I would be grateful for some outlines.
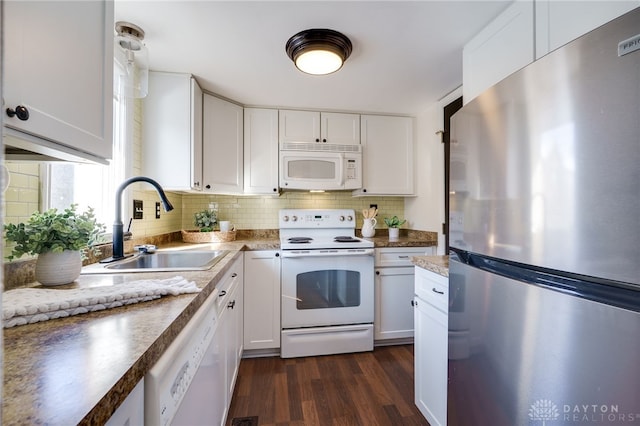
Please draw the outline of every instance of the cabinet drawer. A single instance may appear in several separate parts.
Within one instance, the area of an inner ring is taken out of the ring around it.
[[[392,267],[413,266],[411,259],[412,256],[423,256],[432,254],[432,247],[416,247],[414,248],[381,248],[375,250],[375,267]]]
[[[449,296],[448,292],[449,288],[448,283],[448,278],[442,276],[419,267],[415,267],[415,292],[417,296],[434,306],[443,312],[448,314],[448,302]]]

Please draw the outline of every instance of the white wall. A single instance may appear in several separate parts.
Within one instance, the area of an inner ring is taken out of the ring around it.
[[[441,135],[436,133],[443,130],[443,124],[444,116],[442,108],[462,95],[462,89],[458,88],[440,100],[427,110],[417,116],[416,124],[417,128],[416,135],[416,198],[405,198],[405,216],[410,222],[409,227],[413,229],[438,232],[438,254],[444,254],[445,237],[442,233],[442,224],[445,220],[444,211],[444,146],[441,141]]]

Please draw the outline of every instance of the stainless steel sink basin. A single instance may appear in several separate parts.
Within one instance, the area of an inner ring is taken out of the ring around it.
[[[226,250],[204,250],[200,251],[192,250],[177,250],[173,251],[159,251],[152,254],[138,254],[133,257],[105,265],[92,265],[83,269],[83,273],[95,273],[116,272],[120,273],[131,272],[156,272],[173,271],[208,270],[221,260],[230,251]]]

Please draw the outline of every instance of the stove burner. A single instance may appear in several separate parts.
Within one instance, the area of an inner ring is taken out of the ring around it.
[[[356,238],[349,236],[338,236],[334,238],[335,243],[336,242],[341,242],[339,243],[346,242],[360,242],[360,240]]]
[[[288,242],[294,244],[302,244],[311,242],[313,239],[309,237],[292,237],[287,239]]]

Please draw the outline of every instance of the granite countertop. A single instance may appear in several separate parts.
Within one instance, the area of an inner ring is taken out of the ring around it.
[[[439,256],[415,256],[411,258],[413,264],[422,268],[436,273],[445,277],[449,276],[449,255],[441,255]]]
[[[374,246],[377,248],[390,247],[423,247],[437,246],[438,242],[438,234],[435,232],[409,230],[401,229],[399,238],[395,240],[390,240],[388,236],[388,229],[376,229],[376,236],[364,239],[374,242]],[[356,233],[356,237],[361,237],[361,232],[359,229]]]
[[[279,239],[268,236],[224,243],[198,244],[199,248],[230,250],[229,254],[209,270],[150,273],[83,274],[72,284],[58,288],[76,288],[119,285],[142,279],[162,279],[179,275],[197,284],[203,290],[199,293],[165,297],[155,300],[86,314],[4,329],[4,379],[2,417],[3,425],[34,424],[104,424],[148,371],[153,366],[208,296],[213,293],[218,282],[244,250],[279,250]],[[398,241],[389,241],[387,236],[372,238],[376,247],[432,246],[437,244],[437,233],[416,231],[419,233],[401,235]],[[163,244],[161,249],[190,247],[180,242]]]

